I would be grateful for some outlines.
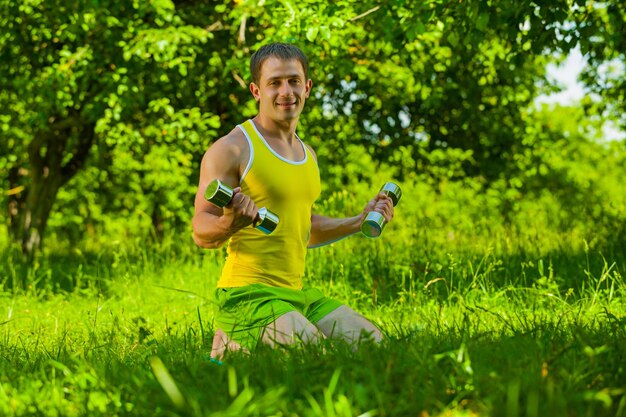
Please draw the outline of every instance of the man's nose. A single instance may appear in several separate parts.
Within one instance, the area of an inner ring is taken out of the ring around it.
[[[292,88],[288,81],[285,81],[281,83],[279,91],[279,94],[284,96],[288,96],[292,94]]]

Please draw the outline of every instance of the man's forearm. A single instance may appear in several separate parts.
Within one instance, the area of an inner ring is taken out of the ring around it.
[[[213,215],[209,213],[200,213],[193,217],[193,234],[194,242],[199,246],[203,248],[210,249],[218,248],[228,241],[235,231],[232,230],[224,224],[223,217]]]
[[[356,233],[360,231],[360,227],[362,219],[362,215],[346,218],[333,218],[317,215],[312,215],[311,222],[311,233],[308,245],[309,248],[315,248],[329,244]]]

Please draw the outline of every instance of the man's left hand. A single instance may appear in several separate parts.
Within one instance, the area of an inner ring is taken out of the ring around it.
[[[383,215],[386,221],[389,222],[391,221],[394,215],[394,207],[392,199],[384,192],[381,191],[371,200],[367,203],[362,213],[362,220],[366,217],[369,212],[375,211]]]

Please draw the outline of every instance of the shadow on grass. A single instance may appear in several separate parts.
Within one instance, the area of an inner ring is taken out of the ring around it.
[[[328,342],[322,345],[277,350],[261,348],[251,355],[233,354],[226,357],[221,367],[207,361],[205,351],[180,355],[176,340],[161,345],[154,353],[162,359],[186,401],[190,414],[224,413],[228,415],[334,415],[360,415],[368,411],[385,416],[419,415],[423,411],[432,416],[450,410],[463,410],[498,416],[524,415],[544,416],[578,415],[615,416],[626,411],[623,383],[626,377],[623,359],[626,354],[626,336],[623,331],[616,335],[614,323],[605,319],[592,326],[574,322],[538,322],[530,331],[474,333],[470,329],[471,323],[454,327],[442,332],[408,332],[388,339],[382,346],[364,345],[355,352],[344,344]],[[154,394],[164,408],[175,409],[168,396],[153,385]]]
[[[362,254],[363,265],[351,268],[345,276],[351,288],[372,295],[373,304],[393,303],[403,294],[424,293],[441,302],[448,302],[456,295],[463,295],[473,292],[491,294],[510,289],[549,292],[555,296],[573,301],[602,294],[614,297],[626,295],[626,252],[621,248],[609,248],[601,252],[552,252],[541,255],[520,253],[503,256],[496,254],[414,255],[411,260],[396,261],[391,251],[384,251],[371,254]],[[321,277],[334,275],[332,271],[318,273]]]
[[[183,265],[201,265],[207,254],[190,245],[181,245],[177,248],[170,245],[166,247],[154,245],[143,247],[131,247],[119,246],[98,251],[83,251],[79,249],[58,252],[52,251],[37,255],[34,260],[25,259],[17,248],[4,248],[6,256],[0,259],[0,289],[7,292],[22,291],[39,295],[49,293],[73,292],[85,290],[105,294],[115,285],[115,280],[125,276],[141,277],[151,273],[156,273],[166,266],[178,264]],[[211,257],[216,259],[222,254],[217,251]]]
[[[171,335],[138,344],[130,351],[120,350],[116,346],[98,347],[82,355],[69,351],[53,360],[31,357],[23,360],[36,366],[13,366],[5,359],[2,369],[10,382],[4,386],[25,392],[20,401],[37,396],[27,388],[40,385],[44,391],[62,387],[66,395],[59,398],[59,410],[67,405],[64,399],[70,398],[77,409],[91,415],[196,415],[257,416],[284,415],[321,416],[374,415],[385,416],[437,415],[452,411],[471,414],[499,416],[563,416],[570,415],[623,416],[626,411],[624,384],[626,377],[626,334],[622,325],[619,332],[612,317],[585,324],[573,318],[557,321],[545,317],[528,327],[502,328],[475,334],[471,317],[441,330],[429,325],[423,331],[406,331],[389,338],[381,345],[364,344],[356,352],[343,343],[328,342],[318,345],[282,349],[258,348],[251,356],[235,352],[227,355],[222,366],[209,362],[210,336]],[[155,367],[155,357],[161,365]]]

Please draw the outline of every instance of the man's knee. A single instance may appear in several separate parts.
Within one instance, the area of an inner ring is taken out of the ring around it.
[[[380,329],[363,316],[347,306],[341,306],[320,320],[317,324],[318,328],[328,337],[338,338],[343,339],[350,343],[357,343],[366,340],[372,340],[379,343],[384,337]]]
[[[317,328],[300,313],[293,311],[280,316],[267,326],[264,330],[261,338],[262,342],[271,346],[280,345],[289,345],[297,343],[310,343],[318,341],[324,337],[323,333]]]

